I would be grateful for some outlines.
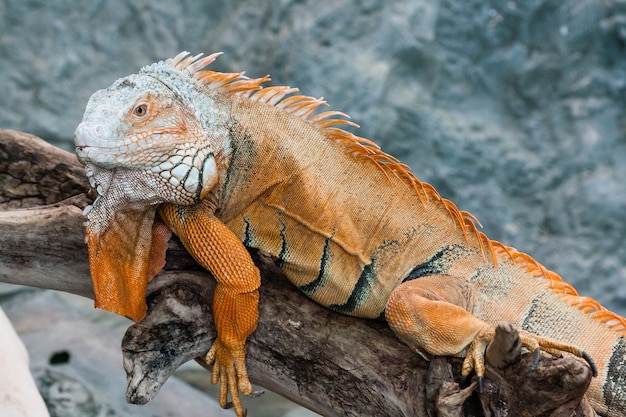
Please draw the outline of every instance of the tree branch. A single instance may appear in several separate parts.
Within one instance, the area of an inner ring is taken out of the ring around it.
[[[475,384],[463,390],[458,386],[460,361],[452,358],[436,358],[429,363],[395,338],[384,322],[357,319],[334,313],[308,300],[293,287],[269,259],[261,254],[252,253],[262,273],[259,327],[249,341],[247,363],[251,380],[323,415],[334,416],[354,415],[423,416],[537,415],[536,410],[547,416],[592,415],[587,404],[581,399],[590,381],[588,369],[582,362],[571,358],[542,358],[537,371],[530,372],[531,357],[524,355],[502,371],[489,365],[483,394],[469,399]],[[73,155],[55,148],[32,136],[16,132],[0,130],[0,205],[8,211],[0,212],[0,281],[53,289],[93,298],[81,210],[89,201],[84,172]],[[137,403],[149,401],[180,363],[205,354],[215,336],[210,310],[214,281],[207,272],[200,269],[177,241],[170,242],[167,269],[149,284],[149,312],[145,319],[129,328],[122,342],[128,375],[127,399]]]

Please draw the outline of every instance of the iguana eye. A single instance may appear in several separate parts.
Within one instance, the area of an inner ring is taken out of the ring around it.
[[[148,108],[147,104],[141,104],[139,105],[138,105],[134,108],[133,113],[136,117],[141,118],[145,117],[146,113],[147,115]]]

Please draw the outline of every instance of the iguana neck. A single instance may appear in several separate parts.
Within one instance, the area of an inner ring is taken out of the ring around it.
[[[221,220],[225,222],[241,212],[261,195],[267,192],[277,185],[296,176],[308,167],[318,155],[312,156],[309,150],[313,149],[323,155],[325,149],[338,146],[325,137],[322,131],[304,120],[273,106],[253,102],[244,98],[232,100],[227,140],[223,141],[223,146],[216,154],[216,159],[220,173],[220,181],[215,192],[216,213]]]

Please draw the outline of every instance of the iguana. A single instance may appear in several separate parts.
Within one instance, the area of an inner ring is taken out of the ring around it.
[[[375,143],[342,129],[354,125],[342,111],[319,111],[325,100],[294,94],[298,89],[282,86],[261,87],[270,77],[249,79],[242,73],[222,73],[205,69],[219,54],[193,56],[184,52],[176,57],[147,66],[91,96],[75,136],[76,152],[98,197],[85,211],[87,218],[86,235],[96,306],[138,320],[146,314],[145,295],[147,282],[164,267],[166,244],[173,231],[196,260],[217,278],[213,312],[218,336],[205,359],[213,366],[212,383],[221,381],[220,404],[226,406],[229,394],[239,417],[243,415],[238,390],[247,395],[252,391],[245,365],[246,340],[257,326],[260,276],[246,248],[257,248],[271,255],[293,284],[309,297],[332,310],[359,317],[385,319],[395,334],[412,348],[432,354],[465,357],[463,372],[483,376],[485,347],[493,337],[494,325],[504,321],[519,326],[522,343],[528,350],[571,354],[587,360],[598,377],[591,382],[589,400],[601,416],[626,416],[626,320],[578,293],[558,276],[527,255],[486,237],[478,228],[479,222],[413,175],[407,166],[382,151]]]

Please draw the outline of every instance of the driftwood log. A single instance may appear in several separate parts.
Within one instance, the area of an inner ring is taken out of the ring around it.
[[[270,260],[261,254],[253,253],[262,275],[259,327],[249,341],[247,361],[251,380],[325,416],[574,416],[595,416],[583,396],[591,378],[588,366],[573,358],[542,357],[537,370],[531,371],[532,355],[520,355],[515,330],[503,325],[498,340],[488,349],[488,364],[482,393],[478,393],[476,379],[465,380],[459,376],[461,361],[457,358],[427,358],[411,350],[395,338],[384,322],[357,319],[336,314],[308,300],[291,285]],[[84,239],[82,210],[91,200],[83,170],[73,154],[58,149],[31,135],[0,129],[0,281],[58,290],[93,298]],[[144,404],[152,398],[175,369],[185,361],[204,356],[215,336],[210,310],[214,282],[207,272],[200,269],[175,239],[169,244],[167,269],[149,284],[149,313],[145,319],[129,328],[123,340],[124,367],[128,375],[127,400]]]

